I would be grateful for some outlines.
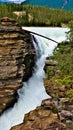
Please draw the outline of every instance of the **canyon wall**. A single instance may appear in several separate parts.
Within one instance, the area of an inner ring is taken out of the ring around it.
[[[21,88],[24,80],[28,80],[32,73],[34,62],[34,54],[35,56],[34,48],[32,43],[32,39],[30,34],[22,29],[16,21],[7,17],[5,17],[0,20],[0,115],[6,109],[12,106],[13,106],[14,102],[17,101],[18,96],[17,91],[17,89]]]

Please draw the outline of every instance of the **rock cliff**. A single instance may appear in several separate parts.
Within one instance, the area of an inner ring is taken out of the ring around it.
[[[47,59],[45,68],[46,72],[46,76],[47,75],[45,79],[44,80],[44,85],[47,93],[56,100],[59,113],[60,119],[60,120],[66,124],[67,128],[67,130],[73,130],[73,58],[72,60],[73,54],[73,47],[71,42],[66,42],[68,41],[64,42],[60,44],[58,44],[58,46],[54,51],[53,56],[48,59]]]
[[[34,62],[34,48],[32,42],[31,35],[27,32],[22,30],[22,29],[16,21],[7,17],[5,17],[0,20],[0,114],[7,108],[11,106],[13,106],[14,102],[17,101],[18,96],[17,91],[18,88],[22,87],[22,81],[25,80],[26,80],[31,76],[33,68]],[[28,61],[30,62],[27,62]]]
[[[11,130],[66,130],[66,125],[65,125],[62,123],[61,122],[59,119],[59,116],[57,112],[57,108],[56,108],[55,104],[52,99],[45,99],[47,100],[43,100],[41,106],[38,107],[34,110],[25,115],[25,118],[22,124],[12,127]]]

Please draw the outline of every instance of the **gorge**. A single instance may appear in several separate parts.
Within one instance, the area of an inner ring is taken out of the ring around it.
[[[10,109],[3,113],[1,117],[0,118],[0,129],[3,130],[9,130],[11,127],[20,123],[23,121],[24,114],[25,114],[34,109],[42,103],[40,102],[44,99],[48,98],[50,97],[46,94],[45,89],[43,85],[43,79],[45,75],[44,72],[43,68],[45,63],[46,58],[52,55],[53,50],[57,45],[57,44],[39,37],[35,36],[34,36],[36,40],[34,41],[33,39],[33,43],[36,50],[36,54],[35,61],[36,61],[33,74],[31,78],[28,81],[23,83],[23,87],[22,88],[18,90],[19,97],[18,101],[14,106],[14,107]],[[31,30],[44,35],[48,37],[48,36],[59,42],[60,42],[66,39],[65,32],[69,29],[63,28],[29,28],[27,27],[26,29]],[[28,48],[32,48],[31,47],[30,45],[27,49],[27,53],[28,52]],[[24,26],[23,29],[25,29],[26,28]]]

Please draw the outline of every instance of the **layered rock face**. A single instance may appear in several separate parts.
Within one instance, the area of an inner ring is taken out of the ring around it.
[[[16,101],[18,97],[17,92],[16,90],[21,87],[22,87],[22,83],[23,79],[28,79],[31,75],[34,62],[34,48],[32,43],[31,36],[28,32],[22,30],[21,28],[15,20],[5,17],[0,20],[0,114],[7,108],[11,106],[13,106],[14,102]]]

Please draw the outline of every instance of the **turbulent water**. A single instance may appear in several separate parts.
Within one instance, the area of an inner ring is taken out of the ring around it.
[[[22,122],[23,120],[24,114],[29,112],[30,111],[34,109],[42,103],[40,102],[44,99],[48,98],[50,97],[46,94],[45,89],[43,83],[43,79],[45,75],[43,69],[46,57],[52,55],[53,50],[57,45],[56,43],[46,40],[43,38],[42,38],[35,36],[35,42],[33,39],[33,43],[36,50],[36,55],[35,60],[36,58],[36,64],[34,68],[34,72],[32,77],[30,78],[28,82],[23,83],[23,88],[18,91],[19,97],[18,101],[14,106],[13,108],[8,110],[9,111],[4,112],[4,113],[0,118],[0,130],[10,130],[11,127]],[[43,34],[45,36],[52,38],[57,41],[59,42],[64,40],[66,39],[65,32],[67,32],[68,29],[64,28],[24,28],[41,34]]]

